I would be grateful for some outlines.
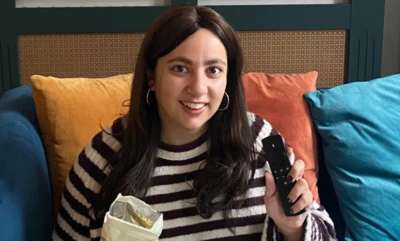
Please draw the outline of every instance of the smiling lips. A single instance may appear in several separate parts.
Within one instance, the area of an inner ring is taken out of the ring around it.
[[[198,103],[183,101],[180,102],[184,105],[184,106],[194,110],[200,110],[205,107],[206,104],[204,103]]]

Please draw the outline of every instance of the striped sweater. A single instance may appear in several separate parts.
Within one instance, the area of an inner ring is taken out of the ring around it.
[[[191,185],[201,163],[205,161],[207,150],[207,141],[205,135],[191,143],[181,146],[160,145],[157,157],[151,186],[144,201],[163,214],[164,220],[162,233],[160,239],[165,241],[214,240],[282,240],[281,235],[277,230],[272,219],[267,215],[264,202],[265,186],[264,167],[256,170],[254,179],[248,191],[236,199],[245,199],[244,204],[238,209],[234,209],[230,218],[235,222],[225,222],[222,212],[217,212],[209,219],[204,219],[196,212],[195,201],[196,193],[192,190]],[[96,135],[80,154],[77,161],[70,171],[62,197],[59,213],[53,233],[53,240],[99,240],[103,221],[96,218],[92,206],[93,201],[97,198],[103,181],[111,170],[106,164],[121,146],[121,141],[103,131]],[[303,240],[307,241],[322,240],[335,240],[335,233],[332,220],[323,208],[314,202],[303,227]],[[268,122],[253,114],[248,113],[249,123],[252,129],[257,135],[255,146],[257,151],[261,150],[263,138],[276,133]],[[117,133],[123,129],[122,121],[116,121],[106,132]],[[229,231],[229,226],[233,228],[234,232]]]

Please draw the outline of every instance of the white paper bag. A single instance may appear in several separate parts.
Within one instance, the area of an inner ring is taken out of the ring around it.
[[[101,234],[101,240],[108,241],[154,241],[158,240],[163,228],[163,215],[155,210],[149,205],[142,201],[132,196],[123,196],[119,194],[110,207],[110,209],[105,216]],[[143,219],[135,218],[139,216],[144,217]]]

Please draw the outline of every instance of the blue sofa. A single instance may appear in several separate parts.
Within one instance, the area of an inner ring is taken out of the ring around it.
[[[31,91],[31,86],[27,85],[16,88],[5,93],[0,100],[0,160],[1,164],[0,179],[0,227],[1,241],[18,241],[49,240],[53,223],[52,204],[52,198],[47,164],[43,145],[41,140],[39,126]],[[339,240],[344,236],[344,221],[337,202],[337,198],[325,166],[322,162],[322,155],[320,155],[320,175],[318,183],[321,201],[331,215],[335,223]]]
[[[30,86],[24,86],[9,91],[4,94],[0,101],[0,161],[1,165],[0,174],[0,239],[7,241],[38,240],[50,240],[53,219],[52,218],[52,204],[50,184],[44,149],[40,135],[39,126],[36,114]]]

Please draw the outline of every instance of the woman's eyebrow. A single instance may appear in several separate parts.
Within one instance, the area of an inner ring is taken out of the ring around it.
[[[208,60],[204,62],[204,65],[208,65],[220,63],[226,65],[226,63],[222,60],[218,58],[214,59]]]
[[[189,65],[192,65],[193,62],[189,59],[184,57],[178,57],[171,59],[167,61],[167,63],[176,62],[181,62],[185,63]]]
[[[191,60],[185,57],[175,57],[175,58],[168,60],[167,63],[176,62],[182,62],[189,65],[191,65],[194,63]],[[226,65],[227,65],[226,62],[218,58],[214,58],[216,59],[211,59],[204,62],[204,65],[209,65],[219,63]]]

